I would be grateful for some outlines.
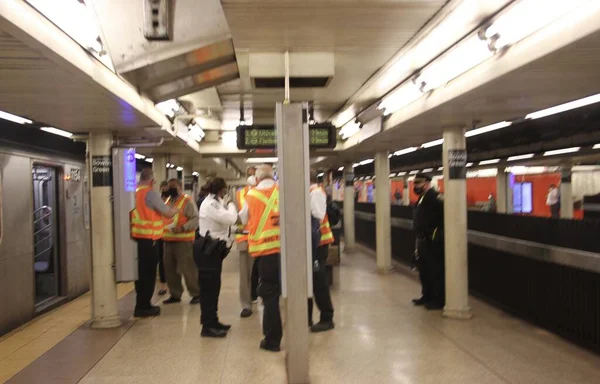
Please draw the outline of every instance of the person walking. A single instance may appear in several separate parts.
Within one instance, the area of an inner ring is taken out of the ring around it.
[[[182,279],[182,274],[189,294],[192,298],[189,304],[198,304],[200,300],[200,290],[198,280],[198,272],[194,263],[193,252],[193,245],[195,238],[195,233],[198,226],[198,210],[192,199],[182,192],[182,182],[177,179],[171,179],[168,183],[169,198],[167,202],[169,206],[177,210],[177,214],[166,227],[163,234],[164,250],[164,262],[168,288],[171,296],[163,302],[163,304],[180,303],[183,292]]]
[[[414,191],[419,197],[414,214],[414,226],[416,233],[416,246],[415,252],[422,288],[422,297],[413,300],[414,305],[423,305],[430,310],[442,309],[445,302],[444,240],[443,239],[444,213],[442,196],[431,187],[431,177],[419,172],[414,178]]]
[[[282,335],[282,326],[279,302],[281,293],[280,270],[280,238],[279,215],[279,189],[274,178],[273,169],[267,165],[262,165],[256,170],[257,186],[248,192],[245,203],[240,214],[241,223],[248,225],[248,249],[250,256],[257,258],[259,278],[259,284],[257,289],[258,295],[262,298],[264,306],[263,317],[263,333],[264,337],[260,344],[261,349],[274,352],[279,352]]]
[[[130,236],[137,241],[138,273],[138,279],[135,283],[136,297],[136,303],[134,313],[134,317],[148,317],[160,315],[160,307],[151,305],[151,300],[155,289],[158,260],[158,240],[162,239],[163,233],[163,217],[171,218],[177,214],[177,210],[166,206],[158,193],[152,189],[155,184],[154,173],[149,167],[141,171],[139,183],[135,193],[135,208],[131,213]]]

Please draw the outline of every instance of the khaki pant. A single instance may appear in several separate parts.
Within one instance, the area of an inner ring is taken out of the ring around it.
[[[193,242],[172,242],[164,241],[164,266],[168,288],[172,297],[176,299],[180,299],[183,293],[183,288],[181,280],[183,275],[189,295],[193,297],[199,296],[200,292],[198,278],[198,272],[193,259]]]

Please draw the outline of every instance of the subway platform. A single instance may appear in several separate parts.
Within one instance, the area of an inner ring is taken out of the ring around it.
[[[310,335],[310,383],[548,383],[600,383],[600,357],[578,347],[556,336],[510,316],[476,299],[471,299],[474,318],[468,322],[444,319],[439,311],[431,312],[412,306],[411,299],[419,294],[420,286],[414,274],[398,264],[390,275],[377,275],[374,257],[365,249],[359,252],[342,256],[338,282],[333,289],[336,329],[330,332]],[[258,350],[261,337],[261,309],[256,307],[254,316],[247,319],[239,318],[237,256],[234,251],[225,262],[219,317],[234,326],[225,340],[200,339],[199,308],[186,303],[163,306],[161,316],[149,319],[131,318],[134,299],[131,284],[119,285],[119,304],[124,326],[115,330],[90,330],[86,320],[89,316],[89,294],[16,330],[0,339],[0,382],[33,384],[76,383],[94,384],[115,383],[286,383],[285,358],[285,337],[282,346],[284,352],[275,354]]]

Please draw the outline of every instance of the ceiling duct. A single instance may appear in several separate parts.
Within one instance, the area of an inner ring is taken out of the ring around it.
[[[289,58],[290,88],[323,88],[327,86],[333,77],[335,72],[334,54],[331,52],[291,52]],[[285,61],[283,53],[249,53],[249,72],[252,83],[255,88],[285,88]]]

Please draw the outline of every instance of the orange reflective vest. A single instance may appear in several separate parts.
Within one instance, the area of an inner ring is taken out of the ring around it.
[[[333,233],[331,229],[327,214],[326,213],[320,225],[321,237],[319,245],[320,246],[328,245],[334,243],[334,238]],[[310,193],[319,188],[324,194],[326,194],[325,190],[319,186],[314,186],[310,188]]]
[[[253,257],[257,257],[280,253],[280,237],[279,214],[279,190],[276,185],[269,189],[263,190],[252,189],[247,193],[245,197],[249,215],[248,229],[249,233],[248,238],[248,252]]]
[[[236,195],[238,204],[238,212],[239,210],[240,212],[244,205],[245,201],[245,197],[248,192],[251,188],[249,186],[245,186],[245,187],[238,190]],[[248,240],[248,235],[246,234],[236,234],[235,239],[236,243],[240,243]],[[243,230],[243,229],[247,229],[247,225],[246,227],[242,226],[238,226],[238,229]]]
[[[174,222],[176,227],[182,226],[190,220],[183,213],[186,206],[190,200],[189,196],[183,194],[178,197],[178,199],[174,202],[174,206],[177,208],[178,212],[172,219],[167,219],[164,225],[168,225]],[[165,229],[162,237],[164,241],[171,242],[193,242],[195,239],[195,230],[187,231],[188,232],[174,233],[166,229]],[[168,204],[170,202],[170,198],[167,201]]]
[[[162,238],[163,234],[163,226],[162,216],[157,212],[147,206],[145,201],[147,193],[151,191],[151,187],[146,185],[138,187],[135,194],[136,206],[130,213],[130,234],[133,239],[142,239],[157,240]]]

